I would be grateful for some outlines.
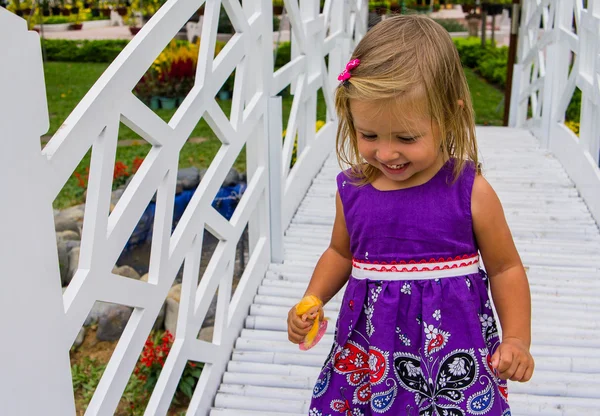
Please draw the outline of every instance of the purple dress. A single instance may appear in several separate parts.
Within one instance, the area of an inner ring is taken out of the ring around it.
[[[506,382],[498,378],[491,367],[491,357],[500,342],[489,296],[487,276],[478,266],[478,249],[473,232],[471,213],[471,193],[475,175],[474,164],[467,164],[457,180],[453,181],[453,163],[451,159],[425,184],[407,189],[380,191],[368,184],[358,188],[344,171],[337,176],[337,184],[343,206],[353,257],[353,267],[340,309],[333,346],[314,387],[309,416],[345,415],[357,416],[378,414],[412,416],[510,415]]]

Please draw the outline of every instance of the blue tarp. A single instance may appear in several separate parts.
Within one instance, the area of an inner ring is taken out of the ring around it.
[[[228,220],[231,218],[247,186],[245,183],[240,183],[233,186],[221,187],[216,196],[212,204],[215,209]],[[152,229],[156,207],[155,202],[151,202],[146,209],[131,236],[125,248],[127,250],[145,242],[152,237]],[[173,230],[176,226],[193,196],[195,189],[191,190],[185,190],[175,196],[173,219]]]

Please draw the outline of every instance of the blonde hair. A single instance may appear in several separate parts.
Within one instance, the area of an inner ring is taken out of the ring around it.
[[[474,114],[469,90],[458,53],[448,32],[430,18],[417,15],[403,15],[386,19],[371,29],[356,47],[351,59],[360,59],[360,65],[351,71],[351,78],[338,86],[335,96],[335,105],[339,120],[336,143],[339,165],[347,164],[352,167],[351,172],[362,184],[373,181],[378,173],[378,169],[364,163],[358,151],[357,136],[350,108],[350,100],[375,101],[402,98],[419,89],[423,91],[426,100],[428,115],[439,128],[441,150],[445,159],[454,158],[454,178],[460,174],[466,161],[471,161],[478,167],[478,154],[475,132]]]

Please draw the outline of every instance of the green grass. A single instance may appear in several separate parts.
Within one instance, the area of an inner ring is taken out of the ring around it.
[[[50,128],[48,135],[53,135],[62,123],[108,66],[102,63],[72,63],[50,62],[45,65],[46,84],[50,117]],[[502,125],[502,110],[495,112],[502,98],[502,92],[477,76],[471,69],[465,69],[472,95],[478,124]],[[182,168],[194,166],[200,169],[208,167],[222,144],[203,119],[201,120],[192,133],[192,137],[204,137],[206,141],[199,143],[186,143],[180,152],[179,163]],[[83,202],[84,188],[78,185],[78,181],[73,175],[67,182],[54,203],[55,208],[60,209]],[[144,158],[152,148],[148,143],[129,146],[118,146],[116,160],[130,167],[136,157]],[[125,126],[121,125],[119,139],[138,139],[140,144],[146,142]],[[293,97],[289,96],[283,99],[283,107],[284,129],[288,119]],[[326,107],[320,90],[316,117],[321,120],[325,120]],[[85,177],[90,160],[89,151],[75,171]],[[245,153],[243,150],[233,166],[240,171],[245,171]],[[169,120],[176,110],[161,110],[155,112],[165,120]],[[218,101],[226,115],[230,113],[231,101]]]
[[[74,63],[67,63],[47,62],[44,67],[48,103],[50,120],[50,127],[49,134],[54,134],[58,128],[104,71],[108,65],[101,63],[88,63],[84,64]]]
[[[104,63],[81,63],[47,62],[45,68],[46,85],[50,115],[50,129],[47,135],[53,135],[71,112],[108,66]],[[192,132],[191,137],[202,137],[216,140],[217,138],[203,118]],[[119,134],[119,140],[132,140],[141,139],[138,135],[122,124]],[[284,123],[287,122],[292,103],[292,97],[288,96],[283,99],[283,113]],[[319,90],[319,98],[317,115],[318,119],[325,120],[325,113],[326,109],[322,94]],[[159,109],[155,112],[165,121],[170,120],[177,110],[169,110]],[[218,102],[225,114],[229,116],[231,109],[231,101],[219,101]]]
[[[80,63],[46,62],[45,67],[45,73],[47,93],[50,116],[50,129],[47,135],[53,135],[71,112],[108,66],[106,63]],[[205,121],[201,120],[192,133],[192,137],[200,137],[217,138]],[[140,139],[135,132],[123,125],[119,132],[119,140],[134,139]],[[160,109],[155,112],[163,119],[168,121],[174,114],[176,110],[168,110]],[[228,114],[230,113],[230,101],[220,101],[221,108]]]
[[[504,108],[502,100],[504,96],[503,92],[480,77],[470,68],[464,68],[465,73],[470,90],[476,117],[476,124],[481,125],[490,125],[501,126],[503,123],[503,114]]]

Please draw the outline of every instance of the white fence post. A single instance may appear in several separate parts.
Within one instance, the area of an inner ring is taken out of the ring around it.
[[[274,263],[283,263],[285,251],[284,246],[284,234],[282,214],[283,204],[282,159],[282,98],[279,96],[269,98],[267,111],[269,150],[269,181],[270,215],[271,255],[271,261]]]
[[[4,340],[0,347],[2,359],[0,366],[0,415],[75,415],[69,355],[70,344],[62,329],[65,321],[52,206],[44,180],[48,165],[40,153],[40,136],[47,131],[49,125],[40,42],[38,33],[27,31],[26,21],[4,9],[0,8],[0,115],[0,189],[2,193],[0,208],[0,266],[1,274],[0,307]]]
[[[534,0],[524,0],[517,64],[515,68],[516,77],[513,87],[513,99],[511,107],[511,126],[530,128],[544,146],[548,148],[560,161],[583,197],[596,221],[600,223],[600,169],[598,165],[600,157],[600,69],[598,58],[600,54],[600,0],[588,0],[585,5],[582,1],[566,0],[549,0],[541,2]],[[565,115],[576,88],[582,91],[579,136],[575,135],[565,124]],[[544,22],[544,30],[540,30],[540,22]],[[544,102],[540,107],[540,97]]]
[[[509,127],[515,128],[522,123],[522,120],[519,120],[520,115],[524,112],[521,109],[521,96],[523,84],[522,78],[524,69],[522,64],[515,64],[513,72],[513,80],[511,97],[509,117]]]

